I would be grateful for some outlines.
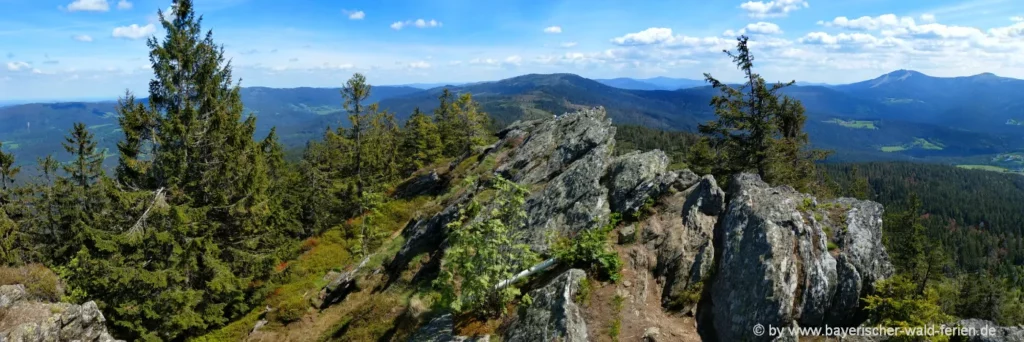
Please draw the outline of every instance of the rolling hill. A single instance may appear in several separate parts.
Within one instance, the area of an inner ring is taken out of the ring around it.
[[[1024,149],[1024,98],[1009,95],[1019,92],[1024,81],[987,74],[953,78],[932,77],[914,71],[900,70],[875,79],[846,85],[789,87],[784,93],[804,102],[808,119],[806,126],[814,145],[836,150],[843,160],[889,160],[896,159],[945,160],[960,158],[989,159],[993,155]],[[703,85],[676,90],[625,89],[607,84],[613,80],[592,80],[572,74],[530,74],[497,81],[450,86],[454,93],[470,93],[500,126],[516,120],[543,117],[592,106],[604,106],[614,123],[642,125],[660,129],[694,131],[698,124],[715,118],[709,101],[718,91]],[[120,137],[117,127],[114,102],[70,102],[66,103],[26,104],[0,108],[0,138],[6,150],[17,150],[20,162],[25,163],[49,153],[61,153],[60,141],[72,122],[85,122],[97,136],[102,146],[111,149]],[[257,135],[265,134],[272,127],[277,127],[283,143],[290,147],[297,147],[320,135],[325,127],[345,124],[338,88],[295,88],[285,89],[251,87],[241,89],[247,113],[258,116]],[[443,87],[420,89],[413,86],[374,86],[370,100],[404,120],[416,107],[428,112],[434,110]],[[692,80],[653,78],[644,80],[614,79],[640,87],[655,87]]]
[[[695,87],[706,86],[705,80],[699,80],[679,78],[658,77],[643,79],[624,78],[602,79],[594,79],[603,84],[617,88],[633,90],[675,90]]]

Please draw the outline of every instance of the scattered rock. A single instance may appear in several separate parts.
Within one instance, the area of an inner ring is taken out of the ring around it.
[[[657,338],[660,334],[660,329],[656,327],[651,327],[646,329],[642,338],[643,342],[655,342],[659,340]]]
[[[529,305],[521,308],[518,315],[506,331],[503,341],[515,342],[550,341],[579,342],[588,341],[586,324],[581,313],[580,307],[573,301],[579,289],[579,282],[586,277],[585,271],[577,269],[570,269],[550,281],[545,285],[528,293],[534,301]]]
[[[80,305],[61,303],[46,303],[29,300],[29,296],[22,285],[6,285],[0,287],[0,310],[7,314],[0,317],[0,341],[22,342],[51,341],[111,342],[115,340],[108,334],[105,324],[106,320],[94,302],[90,301]]]
[[[395,191],[395,196],[402,198],[410,198],[421,195],[432,194],[439,190],[442,186],[443,182],[439,175],[433,169],[430,172],[414,177],[398,186]]]
[[[628,224],[620,229],[618,232],[618,244],[627,244],[635,242],[636,238],[636,228],[634,224]]]

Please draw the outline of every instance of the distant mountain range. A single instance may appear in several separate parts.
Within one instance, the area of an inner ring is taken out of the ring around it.
[[[594,80],[606,85],[622,89],[639,90],[676,90],[704,86],[708,84],[703,80],[699,80],[680,78],[656,77],[654,78],[641,79],[625,78],[603,79],[596,79]]]
[[[786,94],[803,101],[808,117],[806,127],[815,145],[835,150],[846,159],[917,159],[986,161],[1004,154],[1013,154],[1024,147],[1024,97],[1019,96],[1024,81],[987,74],[964,77],[942,78],[907,70],[898,70],[871,80],[843,85],[799,85],[785,89]],[[716,91],[699,80],[668,78],[592,80],[571,74],[530,74],[497,81],[450,85],[451,90],[458,93],[469,92],[501,125],[518,119],[543,117],[592,106],[604,106],[615,123],[638,124],[662,129],[694,131],[698,124],[715,118],[709,103]],[[115,113],[116,101],[21,104],[0,108],[0,138],[6,150],[15,150],[22,164],[49,153],[63,154],[59,144],[72,122],[85,122],[104,146],[111,149],[120,137]],[[266,134],[271,127],[277,127],[283,143],[298,148],[309,140],[320,136],[326,127],[346,124],[341,109],[340,88],[288,88],[247,87],[241,91],[247,113],[258,117],[257,135]],[[399,86],[374,86],[370,99],[403,120],[417,107],[425,111],[432,111],[443,88],[434,84],[410,84]]]

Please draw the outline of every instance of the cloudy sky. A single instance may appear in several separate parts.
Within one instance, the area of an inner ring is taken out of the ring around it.
[[[213,30],[215,40],[224,45],[243,86],[299,87],[339,87],[353,72],[363,72],[373,84],[491,81],[521,74],[567,72],[593,78],[666,76],[698,79],[706,71],[724,79],[740,79],[721,50],[733,45],[736,34],[750,35],[758,69],[767,79],[838,83],[869,79],[897,69],[911,69],[938,76],[961,76],[988,72],[1024,79],[1024,0],[778,0],[766,1],[706,0],[367,0],[195,0],[197,11],[204,15],[203,27]],[[170,6],[170,0],[0,0],[0,100],[115,98],[126,89],[144,93],[151,75],[145,38],[164,35],[155,13]]]

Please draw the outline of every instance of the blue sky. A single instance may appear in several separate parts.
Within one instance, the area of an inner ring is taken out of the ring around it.
[[[703,0],[537,0],[531,1],[407,0],[347,1],[195,0],[197,12],[204,16],[204,28],[213,29],[215,40],[224,45],[243,86],[299,87],[337,87],[355,72],[365,73],[372,84],[387,84],[486,81],[530,73],[569,72],[593,78],[668,76],[699,79],[704,71],[726,79],[740,78],[721,50],[733,46],[736,34],[750,34],[759,70],[767,79],[838,83],[866,80],[897,69],[912,69],[938,76],[960,76],[988,72],[1024,79],[1024,0],[777,0],[767,1]],[[145,37],[163,35],[155,11],[169,8],[170,0],[0,0],[0,100],[115,98],[127,89],[144,93],[151,75]]]

